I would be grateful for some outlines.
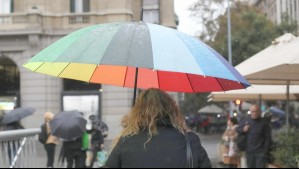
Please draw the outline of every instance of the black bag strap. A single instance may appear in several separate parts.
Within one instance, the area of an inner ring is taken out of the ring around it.
[[[191,168],[195,167],[193,165],[193,156],[191,146],[190,138],[188,134],[188,132],[186,132],[185,135],[186,144],[187,160],[187,164],[186,168]]]

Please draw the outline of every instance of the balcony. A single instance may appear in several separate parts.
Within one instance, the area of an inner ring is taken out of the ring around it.
[[[78,14],[42,14],[38,12],[33,12],[29,13],[25,13],[21,14],[22,13],[4,14],[0,14],[0,35],[7,35],[30,34],[52,34],[59,33],[63,34],[78,29],[91,25],[105,22],[109,19],[107,14],[98,14],[100,13],[94,14],[90,13]],[[130,15],[128,12],[126,16]],[[128,16],[124,18],[129,18]],[[119,18],[123,20],[125,19]]]

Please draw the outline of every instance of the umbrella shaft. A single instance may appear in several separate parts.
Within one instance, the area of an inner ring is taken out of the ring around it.
[[[138,67],[136,67],[135,79],[134,88],[134,92],[133,99],[132,108],[135,104],[136,97],[137,91],[137,84],[138,78],[137,80],[138,76]]]

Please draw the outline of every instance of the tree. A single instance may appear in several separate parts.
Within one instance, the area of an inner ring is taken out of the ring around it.
[[[297,32],[297,25],[296,21],[293,21],[285,14],[282,19],[282,23],[276,26],[271,20],[267,19],[263,12],[256,7],[250,5],[245,1],[231,0],[231,27],[232,51],[233,65],[236,65],[257,53],[271,44],[272,41],[277,37],[287,32],[291,32],[292,33]],[[228,58],[227,37],[227,14],[222,11],[226,11],[226,1],[220,0],[198,0],[189,8],[192,12],[192,16],[204,25],[199,37],[203,41],[204,41],[212,47],[227,59]]]
[[[280,25],[276,25],[266,18],[263,12],[254,6],[251,6],[246,2],[235,0],[231,0],[231,27],[232,51],[233,65],[236,65],[247,59],[270,45],[275,38],[286,32],[295,32],[297,27],[296,22],[291,21],[286,17]],[[202,32],[198,34],[199,39],[205,42],[227,59],[228,58],[227,39],[227,16],[225,12],[227,6],[226,1],[220,0],[197,0],[190,8],[192,15],[202,26]],[[185,112],[192,112],[207,104],[207,94],[195,94],[187,96],[185,101],[181,105],[181,110]]]
[[[180,103],[180,108],[181,112],[187,115],[188,114],[196,112],[202,107],[206,106],[208,103],[207,104],[207,99],[208,93],[195,93],[193,94],[185,94],[185,100]]]
[[[262,12],[253,6],[249,6],[247,3],[239,2],[235,2],[231,9],[231,27],[232,51],[233,65],[236,65],[257,53],[265,48],[270,45],[273,40],[278,36],[278,34],[275,29],[275,25],[269,20],[265,16]],[[219,29],[215,38],[215,39],[209,42],[211,46],[227,59],[228,58],[227,39],[227,19],[226,15],[221,15],[218,19],[219,25]]]
[[[296,20],[292,20],[287,13],[283,13],[285,14],[282,14],[282,21],[276,28],[276,32],[277,30],[278,34],[291,33],[297,36],[298,34],[298,27],[297,22]]]
[[[219,25],[217,19],[220,15],[224,13],[226,9],[225,6],[225,1],[221,0],[199,0],[194,2],[189,8],[191,12],[191,17],[195,19],[193,20],[198,23],[201,28],[201,31],[197,33],[199,38],[203,41],[209,41],[209,40],[214,38],[219,29]]]
[[[195,22],[196,20],[201,26],[201,31],[198,35],[200,40],[207,42],[212,38],[215,37],[216,34],[219,28],[217,21],[217,17],[222,13],[224,13],[225,9],[223,0],[199,0],[192,4],[189,9],[191,12],[191,17],[195,18]],[[180,108],[183,113],[186,114],[197,112],[199,109],[207,105],[208,105],[207,98],[207,97],[209,93],[197,93],[195,94],[186,94],[185,99],[185,100],[180,103]]]

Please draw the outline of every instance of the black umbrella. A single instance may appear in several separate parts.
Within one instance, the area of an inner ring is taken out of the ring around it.
[[[8,124],[14,122],[19,121],[24,118],[28,116],[33,114],[35,111],[35,109],[30,107],[23,107],[21,108],[17,108],[9,112],[3,116],[2,123],[4,124]]]
[[[53,135],[63,139],[67,141],[70,141],[82,136],[83,134],[86,130],[86,125],[87,121],[84,118],[81,112],[77,111],[64,111],[59,113],[54,116],[53,120],[50,121],[50,127]]]

